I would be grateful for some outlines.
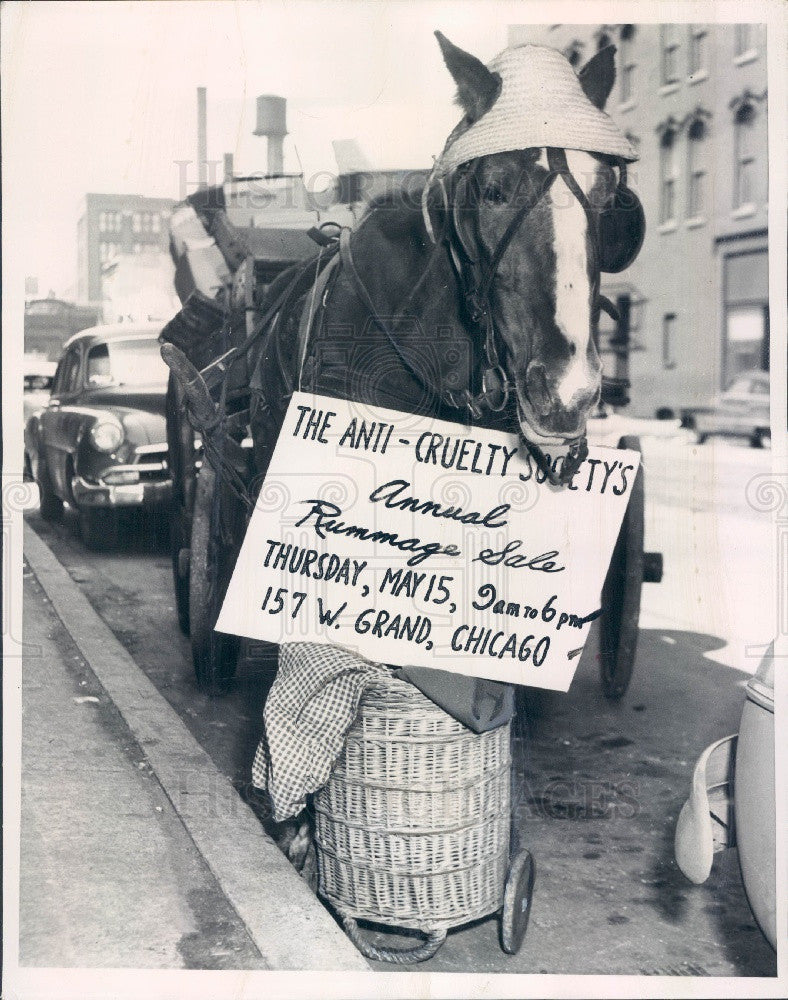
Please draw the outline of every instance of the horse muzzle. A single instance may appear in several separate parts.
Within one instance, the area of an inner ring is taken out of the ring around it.
[[[518,382],[516,391],[518,423],[521,439],[541,470],[552,484],[558,486],[567,484],[587,456],[586,427],[587,417],[599,400],[601,389],[601,378],[598,385],[591,391],[582,395],[581,404],[565,407],[553,397],[540,396],[540,408],[535,407],[529,394],[522,389]]]

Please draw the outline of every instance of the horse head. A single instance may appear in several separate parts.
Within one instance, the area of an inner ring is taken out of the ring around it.
[[[627,193],[624,161],[635,158],[628,142],[602,110],[615,81],[614,48],[609,46],[591,59],[577,76],[563,57],[551,50],[526,45],[545,67],[546,78],[523,83],[523,67],[516,62],[518,50],[506,50],[489,68],[436,32],[448,68],[458,86],[457,99],[465,115],[448,139],[428,187],[429,204],[442,203],[449,222],[451,250],[472,319],[481,327],[490,366],[498,369],[501,385],[514,396],[520,434],[531,451],[543,458],[542,449],[565,455],[563,481],[579,463],[588,417],[600,399],[602,368],[594,336],[601,302],[599,287],[601,270],[622,270],[636,254],[642,240],[642,208],[625,218],[621,192]],[[561,103],[563,90],[565,107],[550,108],[550,101]]]

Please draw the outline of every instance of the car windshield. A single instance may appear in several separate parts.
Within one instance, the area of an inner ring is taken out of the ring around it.
[[[167,384],[168,370],[160,355],[159,344],[155,338],[136,338],[124,340],[114,340],[92,346],[88,354],[86,378],[88,385],[92,387],[115,385]]]

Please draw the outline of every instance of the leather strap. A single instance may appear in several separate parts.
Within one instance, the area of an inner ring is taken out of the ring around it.
[[[324,307],[327,289],[330,281],[336,272],[340,257],[335,255],[323,269],[318,272],[316,279],[302,309],[298,332],[298,389],[302,390],[302,381],[308,346],[313,328],[317,317]]]

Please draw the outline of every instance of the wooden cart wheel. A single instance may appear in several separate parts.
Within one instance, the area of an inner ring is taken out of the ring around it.
[[[234,552],[224,536],[226,530],[232,531],[233,525],[225,522],[232,517],[232,511],[222,510],[223,492],[217,485],[215,473],[205,461],[198,474],[192,522],[189,568],[189,614],[193,664],[199,686],[212,696],[224,694],[235,673],[240,642],[238,637],[214,630],[234,564]]]
[[[175,377],[170,372],[166,400],[166,417],[168,452],[168,460],[172,482],[172,500],[170,514],[170,553],[178,621],[181,631],[188,636],[190,632],[189,613],[189,552],[197,471],[195,461],[194,432],[186,415],[183,393]]]
[[[508,954],[514,955],[519,952],[527,930],[531,911],[531,905],[535,876],[535,866],[532,855],[526,849],[515,854],[505,885],[503,907],[501,917],[501,930],[502,948]]]
[[[644,485],[643,468],[640,464],[602,591],[600,626],[600,672],[603,691],[606,697],[612,700],[619,700],[627,690],[632,675],[637,645],[641,595],[644,572]],[[618,443],[619,448],[641,451],[640,440],[635,436],[623,436]]]

